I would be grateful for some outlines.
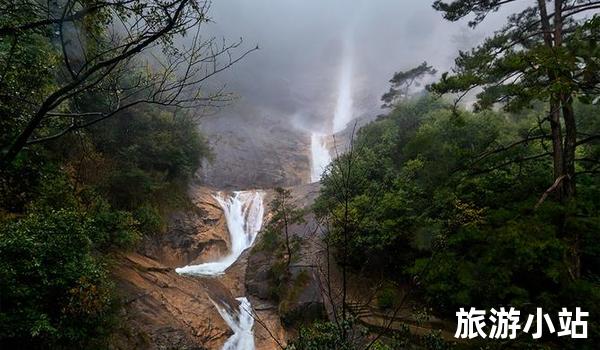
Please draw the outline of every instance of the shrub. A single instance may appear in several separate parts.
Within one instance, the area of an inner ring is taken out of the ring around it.
[[[0,237],[0,293],[2,297],[0,311],[0,340],[9,347],[17,345],[23,348],[35,348],[40,346],[81,348],[90,347],[94,340],[107,333],[113,324],[113,307],[112,288],[105,266],[92,254],[92,239],[87,235],[95,230],[82,214],[67,210],[35,212],[23,218],[3,225]]]

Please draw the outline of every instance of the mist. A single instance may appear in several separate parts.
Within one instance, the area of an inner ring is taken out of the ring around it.
[[[204,35],[234,42],[243,38],[238,54],[258,46],[259,50],[253,52],[214,79],[211,83],[234,94],[236,99],[213,115],[201,118],[201,129],[208,137],[214,156],[212,162],[204,161],[199,177],[204,184],[219,188],[245,189],[262,188],[270,185],[289,186],[318,180],[324,165],[346,146],[351,130],[345,127],[358,119],[359,127],[382,113],[380,96],[389,89],[389,80],[395,72],[412,68],[426,61],[441,73],[451,68],[458,51],[472,48],[505,22],[506,13],[493,13],[476,29],[468,28],[468,20],[457,23],[448,22],[431,7],[432,1],[414,0],[325,1],[311,0],[222,0],[211,4],[210,21],[204,28]],[[332,134],[338,135],[334,143]]]
[[[379,113],[380,97],[388,88],[388,81],[394,72],[411,68],[426,60],[440,72],[450,69],[458,51],[467,49],[475,45],[501,25],[505,19],[504,13],[494,13],[477,29],[468,28],[466,21],[454,23],[444,20],[440,14],[431,8],[431,1],[415,0],[326,1],[312,0],[291,0],[279,1],[257,0],[221,0],[212,4],[210,14],[212,22],[207,26],[211,35],[232,40],[243,38],[243,48],[250,48],[258,44],[259,49],[219,77],[219,83],[227,84],[227,90],[238,95],[235,110],[263,114],[286,120],[301,128],[320,129],[328,127],[335,109],[339,77],[345,55],[352,55],[352,91],[354,116]]]

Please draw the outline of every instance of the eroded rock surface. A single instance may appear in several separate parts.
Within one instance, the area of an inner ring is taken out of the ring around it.
[[[213,197],[214,191],[206,187],[192,186],[189,191],[193,207],[173,214],[169,223],[166,234],[161,235],[147,239],[142,248],[143,254],[156,260],[169,267],[176,267],[213,261],[226,254],[230,246],[230,239],[224,214],[216,199]]]
[[[124,298],[124,324],[127,330],[116,336],[115,347],[123,349],[139,348],[144,349],[218,349],[232,333],[224,322],[214,306],[212,300],[217,300],[235,305],[235,302],[227,289],[222,286],[218,280],[194,278],[179,275],[172,269],[154,260],[134,253],[120,257],[118,264],[113,271],[119,292]]]
[[[198,176],[203,185],[216,188],[236,190],[261,188],[265,189],[280,186],[293,186],[307,182],[310,177],[310,161],[309,157],[310,135],[294,128],[290,123],[279,118],[272,118],[260,112],[247,109],[240,111],[233,109],[221,113],[218,117],[208,118],[202,122],[203,131],[207,134],[215,158],[210,162],[204,162]]]
[[[272,252],[266,251],[259,246],[255,246],[248,254],[248,266],[245,279],[247,292],[253,304],[280,316],[283,322],[289,327],[293,327],[299,324],[326,317],[321,282],[319,278],[319,268],[316,258],[322,254],[320,244],[320,230],[312,213],[308,212],[305,216],[305,223],[290,226],[289,230],[290,234],[301,239],[302,243],[290,268],[291,280],[287,288],[291,292],[283,303],[276,304],[273,300],[270,279],[270,271],[273,265],[277,263],[277,259]],[[319,192],[319,183],[296,186],[292,188],[292,201],[297,208],[310,208]],[[288,330],[294,332],[293,328]]]

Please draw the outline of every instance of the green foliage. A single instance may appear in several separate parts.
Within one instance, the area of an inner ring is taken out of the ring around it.
[[[2,132],[0,136],[0,146],[4,146],[11,142],[18,133],[25,125],[35,111],[36,103],[40,103],[45,95],[52,91],[56,86],[53,74],[57,59],[54,49],[45,36],[39,33],[26,33],[17,38],[0,36],[0,66],[2,70],[0,77],[0,115],[4,116],[0,121],[0,128]],[[0,17],[0,25],[4,24],[9,18],[2,13]],[[23,102],[26,96],[28,103]]]
[[[106,175],[97,185],[115,207],[127,210],[149,205],[155,208],[171,208],[182,204],[188,182],[203,156],[208,156],[209,151],[205,141],[199,133],[193,119],[185,114],[175,113],[147,108],[137,108],[127,112],[117,118],[111,119],[92,130],[92,139],[99,151],[106,154],[114,155]]]
[[[423,336],[423,341],[424,345],[427,350],[448,350],[453,348],[445,341],[443,339],[441,335],[441,331],[432,331]]]
[[[468,52],[461,52],[457,60],[453,76],[447,73],[443,74],[441,81],[431,86],[431,90],[439,93],[468,91],[477,86],[483,87],[483,91],[478,94],[478,108],[488,108],[497,102],[503,102],[508,109],[517,110],[530,105],[536,101],[547,101],[551,95],[562,94],[577,96],[582,102],[591,103],[598,95],[598,55],[597,41],[600,31],[600,19],[594,11],[595,7],[582,4],[578,1],[561,3],[562,14],[560,23],[553,22],[548,30],[555,32],[544,36],[544,22],[549,20],[541,18],[543,13],[553,16],[552,11],[547,8],[554,4],[543,1],[543,10],[536,6],[528,7],[510,16],[506,25],[481,45]],[[470,21],[470,26],[476,26],[490,13],[498,10],[508,2],[495,0],[490,1],[454,0],[449,2],[437,0],[432,7],[441,12],[447,20],[456,21],[471,14],[475,15],[474,20]],[[560,33],[560,38],[556,38],[556,33]]]
[[[29,145],[9,164],[3,164],[0,177],[0,347],[47,348],[107,348],[106,339],[116,324],[117,300],[110,278],[108,262],[115,251],[133,249],[143,234],[161,234],[165,229],[166,217],[170,211],[188,204],[187,185],[202,158],[208,156],[209,150],[193,118],[184,112],[155,106],[138,107],[124,111],[105,121],[63,136],[55,141]],[[41,29],[0,36],[0,116],[0,145],[3,152],[24,128],[45,98],[64,82],[57,72],[59,54],[52,42],[53,34]],[[103,110],[112,97],[107,85],[101,85],[79,92],[75,102],[79,110]],[[19,4],[12,2],[15,7],[8,13],[0,13],[0,28],[29,22],[36,11],[30,3]],[[101,39],[109,19],[99,12],[86,20],[86,34],[94,35],[89,53],[103,49]],[[49,136],[71,123],[71,118],[50,118],[39,125],[33,137]],[[74,106],[64,103],[54,108],[55,113],[65,111]],[[136,72],[121,77],[136,80]]]
[[[156,233],[163,232],[165,229],[165,221],[161,215],[158,209],[152,206],[147,204],[140,207],[133,211],[133,216],[139,225],[140,231],[150,235]]]
[[[408,99],[410,95],[410,90],[413,85],[417,87],[421,85],[421,80],[426,76],[434,76],[437,72],[432,66],[428,66],[427,62],[423,62],[422,64],[406,71],[395,72],[390,82],[391,84],[389,91],[384,94],[381,99],[384,103],[383,108],[391,108],[398,104],[401,101]]]
[[[261,238],[255,249],[265,252],[269,258],[268,282],[269,288],[269,298],[278,305],[279,314],[286,325],[291,325],[312,317],[306,310],[301,310],[306,314],[299,314],[292,308],[309,279],[307,273],[301,270],[293,274],[290,265],[298,259],[297,253],[302,242],[300,237],[296,236],[292,231],[294,226],[304,222],[304,211],[297,208],[289,190],[282,188],[275,188],[274,198],[270,201],[270,209],[271,217],[261,232]]]
[[[2,345],[15,344],[37,346],[44,344],[54,348],[88,348],[102,345],[115,326],[116,301],[105,262],[112,251],[134,248],[142,234],[160,234],[165,228],[165,217],[172,209],[186,204],[185,186],[207,148],[191,119],[150,109],[136,111],[77,138],[64,138],[60,144],[49,144],[36,154],[24,152],[20,157],[25,161],[14,164],[2,179],[7,201],[2,203],[0,246],[0,264],[2,304],[0,322]],[[8,200],[16,198],[21,202],[17,207]],[[27,181],[19,181],[19,174],[26,174]]]
[[[384,285],[378,292],[376,296],[377,305],[380,309],[384,310],[388,309],[392,309],[398,306],[398,304],[400,301],[400,295],[396,287],[392,285]]]
[[[289,266],[297,257],[293,254],[299,250],[300,238],[291,232],[293,226],[304,222],[304,211],[297,208],[292,201],[291,191],[279,187],[275,189],[275,196],[270,204],[270,209],[271,217],[263,231],[263,238],[261,243],[261,247],[270,252],[274,256],[282,259],[286,270],[289,270]],[[289,276],[289,271],[284,273]]]
[[[94,247],[102,251],[106,251],[111,248],[125,249],[132,248],[138,242],[140,237],[139,224],[129,212],[119,210],[115,211],[111,210],[107,205],[102,205],[98,208],[95,208],[90,219],[90,225],[94,228],[90,235],[94,243]]]
[[[417,282],[416,297],[433,308],[436,314],[453,318],[457,308],[473,306],[484,310],[500,305],[511,305],[526,311],[533,307],[542,307],[553,312],[566,305],[578,304],[594,311],[598,302],[598,273],[600,214],[598,198],[600,178],[583,172],[578,178],[578,202],[565,207],[551,197],[534,209],[540,197],[552,182],[552,163],[548,156],[534,157],[528,161],[521,160],[544,153],[542,142],[519,143],[501,152],[494,152],[497,148],[516,142],[537,123],[539,113],[532,111],[516,114],[489,111],[476,113],[458,111],[425,97],[401,104],[391,113],[361,129],[355,142],[353,173],[347,176],[350,195],[348,225],[352,227],[348,245],[349,266],[362,273],[382,275],[401,284]],[[323,188],[315,207],[318,215],[339,215],[344,208],[336,196],[340,176],[338,163],[346,161],[345,155],[336,160],[323,181]],[[577,232],[580,241],[583,278],[575,281],[565,260],[571,250],[571,236],[560,233]],[[583,125],[594,131],[597,127],[597,106],[575,105]],[[327,238],[339,252],[343,244],[342,230],[334,221]],[[381,307],[389,307],[398,297],[384,291],[377,296]],[[596,144],[579,149],[580,157],[594,157],[599,150]],[[590,326],[592,337],[597,336],[598,325],[592,321]],[[565,212],[573,213],[566,222],[561,220]],[[582,164],[581,169],[592,169]],[[411,125],[405,118],[411,116]]]
[[[517,219],[506,217],[509,213],[504,209],[488,214],[489,225],[470,225],[459,230],[447,239],[445,249],[434,253],[431,258],[417,260],[411,271],[420,277],[423,284],[428,286],[423,290],[428,303],[435,306],[438,311],[451,315],[460,307],[476,305],[486,309],[496,305],[525,305],[529,303],[551,307],[558,307],[547,303],[545,291],[558,289],[567,275],[562,258],[566,248],[563,242],[557,237],[549,215],[537,217]],[[495,281],[492,285],[482,281]]]
[[[312,350],[316,349],[331,350],[352,350],[356,348],[344,335],[342,327],[349,331],[351,327],[351,323],[349,322],[339,326],[332,322],[316,322],[310,327],[305,327],[301,328],[298,337],[285,349],[292,350]]]
[[[67,210],[32,212],[20,220],[3,224],[0,236],[0,295],[2,295],[2,308],[0,308],[0,337],[5,345],[17,345],[21,347],[37,347],[42,345],[50,347],[76,347],[85,348],[110,330],[113,322],[111,310],[113,309],[112,286],[105,267],[93,254],[93,240],[89,235],[102,228],[95,226],[95,222],[80,213]]]

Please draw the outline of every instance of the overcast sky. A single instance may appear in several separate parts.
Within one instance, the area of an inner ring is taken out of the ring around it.
[[[475,30],[468,28],[465,22],[451,23],[444,20],[440,14],[431,8],[432,0],[217,0],[212,5],[210,14],[214,22],[207,27],[208,33],[234,41],[243,36],[246,49],[258,44],[260,48],[217,79],[227,84],[229,89],[240,96],[236,110],[250,109],[275,117],[298,121],[311,127],[330,117],[334,110],[341,65],[346,55],[351,55],[353,63],[353,95],[355,102],[356,114],[377,112],[379,97],[389,87],[387,82],[395,71],[411,68],[426,60],[441,72],[449,69],[459,49],[466,49],[479,42],[505,21],[506,13],[495,14]],[[350,42],[349,49],[343,52],[344,41]]]

